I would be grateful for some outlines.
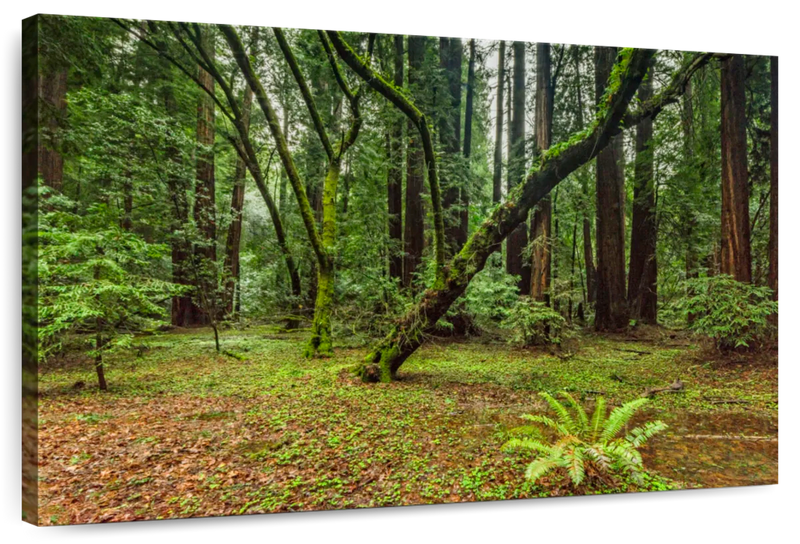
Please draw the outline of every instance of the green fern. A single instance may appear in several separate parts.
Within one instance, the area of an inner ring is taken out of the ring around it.
[[[527,467],[525,477],[535,482],[557,468],[565,469],[573,485],[577,486],[585,481],[589,462],[598,472],[612,474],[618,473],[627,474],[636,484],[643,485],[643,467],[641,455],[637,449],[649,439],[668,427],[661,421],[651,421],[632,429],[623,437],[618,436],[638,410],[649,401],[645,398],[636,399],[616,408],[607,415],[605,398],[601,397],[597,399],[591,419],[578,401],[568,393],[562,392],[565,404],[546,392],[541,392],[541,396],[557,415],[556,420],[542,414],[524,414],[522,418],[551,430],[556,435],[554,443],[548,444],[543,437],[542,429],[532,425],[512,429],[512,433],[518,436],[507,441],[502,448],[507,451],[523,451],[532,452],[537,456]]]

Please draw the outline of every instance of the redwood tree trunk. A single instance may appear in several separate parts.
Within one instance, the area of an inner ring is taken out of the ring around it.
[[[770,141],[770,170],[771,174],[770,187],[770,221],[769,252],[769,268],[768,283],[773,292],[774,299],[778,301],[778,58],[774,56],[771,59],[771,118]]]
[[[631,241],[628,292],[628,298],[632,317],[645,323],[655,324],[657,320],[657,271],[656,248],[657,232],[654,181],[654,158],[652,145],[653,129],[653,122],[651,118],[646,118],[637,126]],[[639,90],[639,100],[644,103],[652,97],[652,76],[643,82]]]
[[[463,154],[467,163],[467,172],[471,171],[469,167],[472,145],[472,124],[474,104],[476,48],[475,39],[469,41],[469,52],[468,69],[465,113]],[[467,240],[469,229],[469,199],[470,178],[466,183],[462,185],[460,193],[460,228],[459,239],[461,242],[459,246],[459,250]]]
[[[41,114],[39,146],[39,170],[45,185],[57,191],[61,191],[63,183],[63,157],[61,153],[61,138],[59,132],[60,127],[66,115],[66,106],[67,80],[68,70],[65,68],[53,70],[40,76],[40,94],[42,101],[39,107]]]
[[[534,212],[531,223],[532,250],[531,289],[531,295],[534,300],[541,301],[547,300],[549,295],[551,274],[551,224],[552,218],[551,199],[549,194],[538,203]],[[552,110],[551,65],[550,44],[544,43],[536,43],[536,83],[535,128],[536,152],[541,153],[547,150],[551,146],[552,124]]]
[[[594,252],[592,246],[590,211],[590,194],[588,181],[589,177],[587,172],[583,172],[581,179],[581,185],[583,196],[585,203],[582,215],[583,249],[586,277],[586,301],[592,304],[595,300],[596,288],[596,272],[594,264]],[[574,50],[575,71],[576,81],[577,111],[576,121],[578,130],[584,130],[584,123],[582,89],[582,82],[580,74],[580,62],[581,58],[580,47],[576,46]]]
[[[196,171],[194,217],[201,240],[195,245],[193,269],[199,279],[198,289],[204,289],[203,299],[210,301],[216,280],[214,268],[216,262],[215,165],[213,145],[215,137],[215,106],[213,100],[203,91],[198,99],[196,140],[198,145],[196,156]],[[212,311],[210,307],[205,309],[193,302],[189,325],[206,324],[210,322],[208,313]],[[202,68],[198,68],[198,79],[206,88],[213,89],[215,84],[213,77]],[[212,58],[214,57],[214,49],[209,32],[206,28],[202,37]]]
[[[597,217],[597,283],[595,328],[600,331],[617,331],[626,328],[629,323],[629,314],[626,299],[625,257],[624,160],[621,135],[618,135],[597,157],[596,167]],[[599,108],[617,53],[616,48],[595,47],[595,67],[596,101]]]
[[[513,49],[514,62],[513,71],[513,109],[509,140],[510,150],[508,162],[508,192],[510,193],[521,181],[525,171],[525,89],[525,42],[513,42]],[[521,294],[526,295],[530,294],[531,274],[530,266],[524,262],[522,253],[527,246],[528,240],[526,224],[521,224],[509,235],[507,243],[507,270],[509,274],[520,276],[518,286]]]
[[[394,121],[389,143],[388,195],[388,229],[392,248],[389,260],[389,274],[391,279],[402,279],[402,274],[403,257],[401,252],[403,231],[402,230],[402,180],[403,174],[402,167],[403,153],[402,130],[403,126],[402,119],[399,117]],[[404,79],[404,40],[403,35],[394,35],[394,85],[398,88],[402,88]]]
[[[733,276],[737,281],[751,282],[751,261],[748,176],[747,167],[746,105],[745,90],[745,69],[744,58],[740,55],[734,55],[722,61],[721,78],[721,129],[722,175],[721,258],[721,273]]]
[[[405,259],[403,274],[403,287],[411,287],[416,270],[421,261],[424,244],[424,222],[425,218],[422,200],[422,196],[424,184],[424,159],[422,145],[416,128],[410,120],[406,131],[408,135],[407,157],[406,202],[404,236]],[[425,50],[425,37],[419,36],[408,36],[408,82],[412,93],[421,83],[421,73]]]

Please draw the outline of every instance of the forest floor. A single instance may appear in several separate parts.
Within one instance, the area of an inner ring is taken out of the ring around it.
[[[305,332],[283,332],[271,326],[223,332],[223,348],[239,357],[215,354],[213,338],[209,330],[176,331],[139,339],[139,354],[118,357],[106,366],[110,391],[99,392],[91,365],[85,358],[69,355],[40,369],[39,434],[40,524],[56,524],[490,500],[616,491],[599,487],[574,489],[558,473],[534,485],[522,477],[528,459],[501,452],[509,429],[523,424],[520,415],[545,410],[537,392],[567,389],[587,401],[602,392],[613,406],[640,396],[649,388],[666,387],[678,377],[686,384],[683,393],[658,393],[643,416],[663,419],[670,428],[643,448],[648,490],[778,483],[778,379],[777,350],[726,358],[694,345],[692,337],[658,328],[623,336],[578,335],[556,349],[521,349],[481,339],[431,341],[402,367],[398,382],[365,386],[346,370],[365,356],[366,346],[338,346],[334,358],[307,360],[301,356]],[[635,490],[622,482],[620,489]]]

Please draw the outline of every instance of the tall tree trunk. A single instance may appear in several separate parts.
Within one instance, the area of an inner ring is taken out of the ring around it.
[[[503,130],[504,98],[505,76],[505,62],[506,50],[505,41],[499,41],[497,85],[495,131],[493,174],[493,203],[498,204],[502,199],[502,152]]]
[[[199,298],[207,302],[209,307],[202,307],[193,302],[191,324],[207,324],[217,316],[208,315],[215,310],[211,308],[216,286],[216,220],[214,144],[215,136],[215,105],[212,98],[202,91],[198,100],[196,140],[197,139],[194,219],[201,239],[195,244],[194,255],[194,267],[199,284],[197,288],[204,291]],[[202,68],[198,67],[198,78],[205,88],[214,90],[214,78]],[[214,58],[214,46],[212,37],[209,29],[203,29],[202,40],[212,59]]]
[[[734,55],[722,61],[721,78],[721,138],[722,160],[722,206],[721,229],[721,272],[743,282],[751,282],[751,262],[747,152],[745,78],[745,65],[743,55]]]
[[[596,273],[594,263],[594,252],[592,246],[590,211],[590,205],[589,177],[587,172],[583,172],[580,178],[584,204],[582,214],[583,252],[586,274],[586,301],[593,304],[596,294]],[[578,130],[584,130],[584,119],[582,91],[582,82],[580,74],[580,65],[581,55],[579,46],[575,46],[574,52],[577,104],[577,114],[576,118]]]
[[[462,44],[460,38],[440,38],[439,54],[441,67],[448,85],[443,99],[444,111],[439,120],[439,134],[444,150],[446,161],[454,163],[460,153],[461,141],[461,88]],[[446,255],[449,257],[458,252],[466,240],[461,231],[459,206],[462,180],[452,176],[446,176],[443,171],[441,175],[441,182],[443,190],[443,210],[445,214],[445,231]]]
[[[525,89],[525,42],[514,42],[512,47],[514,59],[513,74],[513,111],[509,137],[510,152],[508,163],[508,188],[509,192],[520,183],[525,171]],[[509,274],[520,276],[518,286],[521,294],[526,295],[530,294],[531,271],[522,254],[527,246],[528,240],[526,225],[522,224],[508,237],[507,246],[507,270]]]
[[[778,300],[778,57],[774,56],[770,59],[771,69],[771,114],[770,143],[770,171],[771,175],[770,184],[769,265],[768,285],[773,291],[774,300]]]
[[[388,201],[388,224],[389,238],[392,243],[389,261],[389,274],[391,279],[402,279],[403,257],[401,250],[403,234],[402,225],[402,216],[403,140],[403,121],[399,115],[393,123],[389,141]],[[404,35],[394,35],[394,86],[402,89],[404,81]]]
[[[120,224],[121,228],[127,231],[132,231],[133,188],[132,172],[128,170],[124,179],[122,187],[123,197],[123,215]]]
[[[422,200],[424,181],[424,161],[422,145],[416,127],[408,120],[407,134],[408,138],[407,158],[406,199],[404,235],[405,260],[403,274],[403,287],[411,288],[417,267],[421,262],[424,245],[424,221],[425,217]],[[421,73],[425,51],[425,37],[419,36],[408,36],[408,83],[412,94],[421,83]]]
[[[622,135],[618,135],[597,157],[596,167],[597,217],[597,249],[598,256],[595,328],[600,331],[617,331],[626,328],[629,323],[629,314],[626,299],[625,254],[624,163]],[[617,53],[616,48],[595,47],[595,73],[596,103],[601,109],[601,102]]]
[[[39,94],[42,100],[40,107],[41,116],[40,125],[41,135],[39,139],[39,170],[45,185],[59,192],[62,190],[64,161],[61,152],[61,141],[60,128],[63,124],[66,114],[67,104],[66,100],[68,71],[65,67],[48,71],[40,76],[40,89]]]
[[[245,196],[245,186],[247,170],[247,165],[242,157],[238,157],[236,163],[233,189],[230,208],[231,220],[228,231],[223,269],[226,275],[225,292],[225,315],[230,316],[235,315],[235,306],[236,294],[240,284],[240,253],[243,219],[242,215]],[[246,85],[244,92],[242,107],[242,122],[245,131],[249,133],[253,94],[252,89]],[[253,27],[253,39],[257,40],[258,27]]]
[[[628,288],[628,297],[632,318],[654,325],[657,321],[657,269],[656,250],[657,232],[654,175],[654,151],[652,147],[653,123],[652,118],[646,118],[637,126],[631,241]],[[652,75],[641,84],[639,91],[639,100],[644,103],[652,97]]]
[[[549,194],[538,203],[534,212],[531,223],[532,250],[531,289],[531,297],[537,301],[544,301],[548,299],[551,276],[551,223],[552,219],[551,200]],[[551,65],[550,44],[544,43],[536,43],[536,78],[535,135],[537,153],[542,153],[550,148],[552,132],[552,110]]]
[[[695,166],[693,163],[694,157],[694,121],[693,92],[692,81],[688,80],[682,100],[682,124],[684,143],[684,160],[689,167],[693,170]],[[696,278],[699,274],[698,268],[699,262],[695,241],[697,222],[695,214],[691,213],[687,213],[683,220],[686,226],[686,253],[685,257],[686,265],[686,278]]]
[[[463,154],[467,163],[467,173],[471,172],[470,165],[470,161],[472,146],[472,132],[474,101],[475,75],[476,49],[475,39],[469,41],[469,52],[465,115]],[[471,175],[462,186],[460,193],[460,204],[461,210],[460,219],[460,231],[459,238],[460,242],[459,250],[467,240],[469,231],[469,207],[470,199],[469,194]]]

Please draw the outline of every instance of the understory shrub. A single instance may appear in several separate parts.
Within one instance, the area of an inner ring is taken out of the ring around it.
[[[512,331],[511,342],[526,346],[552,344],[560,344],[562,332],[566,324],[565,319],[557,312],[542,302],[533,301],[528,297],[519,297],[517,303],[510,309],[508,317],[503,321],[503,327]]]

